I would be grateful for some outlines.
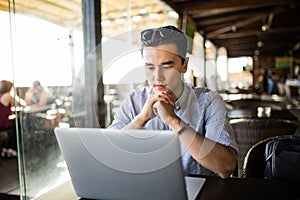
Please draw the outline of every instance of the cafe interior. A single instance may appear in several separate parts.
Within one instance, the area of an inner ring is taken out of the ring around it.
[[[17,123],[17,157],[0,156],[0,199],[79,199],[74,193],[71,184],[67,190],[65,185],[71,179],[54,133],[55,127],[70,127],[107,128],[112,122],[116,111],[129,92],[145,83],[144,64],[140,54],[139,32],[143,29],[168,25],[175,25],[188,36],[188,56],[190,60],[188,70],[184,75],[184,80],[196,87],[206,87],[219,93],[223,98],[228,110],[228,116],[239,148],[236,170],[229,179],[224,180],[218,177],[207,177],[206,182],[196,199],[270,199],[300,199],[300,193],[291,189],[300,186],[300,179],[267,180],[264,175],[264,154],[266,143],[274,138],[300,136],[300,2],[296,0],[289,1],[279,0],[257,1],[259,0],[231,1],[213,0],[209,1],[181,0],[150,0],[146,1],[132,0],[63,0],[59,1],[43,0],[0,0],[0,23],[2,27],[0,37],[0,80],[8,80],[14,83],[14,94],[24,99],[35,81],[39,81],[49,92],[47,102],[43,105],[12,106],[12,119]],[[8,134],[7,130],[0,130],[0,148],[4,144]],[[56,189],[64,185],[64,192],[61,197]],[[265,87],[266,78],[269,87]]]

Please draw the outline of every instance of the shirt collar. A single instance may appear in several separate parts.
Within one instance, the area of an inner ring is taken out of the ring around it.
[[[185,101],[186,103],[186,100],[191,89],[192,89],[192,85],[189,83],[183,83],[183,90],[181,94],[178,98],[176,102],[175,103],[175,107],[174,105],[175,110],[180,110],[184,104]]]

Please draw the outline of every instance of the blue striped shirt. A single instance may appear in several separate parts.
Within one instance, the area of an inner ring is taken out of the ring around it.
[[[204,88],[192,88],[190,84],[185,83],[184,86],[183,92],[175,103],[174,111],[179,118],[187,123],[197,132],[212,140],[217,142],[226,146],[230,146],[237,150],[237,146],[233,135],[233,131],[228,119],[226,106],[221,96],[217,92]],[[149,87],[144,87],[135,90],[125,99],[116,114],[112,123],[108,128],[120,129],[132,121],[141,111],[150,94],[153,93],[153,89]],[[197,161],[193,159],[189,152],[185,150],[181,144],[182,152],[183,152],[182,157],[183,166],[185,174],[213,174],[211,172],[200,165]],[[157,116],[146,122],[145,129],[154,130],[170,130],[170,128],[161,121]]]

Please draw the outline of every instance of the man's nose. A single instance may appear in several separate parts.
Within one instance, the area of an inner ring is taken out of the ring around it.
[[[161,67],[156,67],[155,74],[155,80],[157,81],[161,81],[165,78],[164,77],[163,71]]]

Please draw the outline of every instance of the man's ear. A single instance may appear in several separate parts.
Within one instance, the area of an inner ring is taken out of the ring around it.
[[[141,47],[140,52],[143,59],[143,48],[142,49]]]
[[[187,56],[182,66],[182,70],[181,73],[185,73],[187,70],[189,58]]]

